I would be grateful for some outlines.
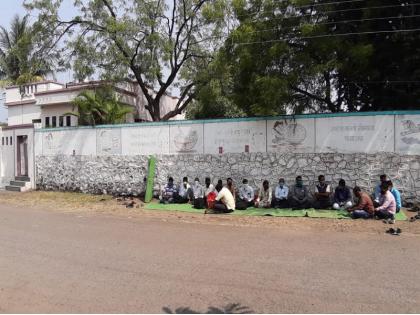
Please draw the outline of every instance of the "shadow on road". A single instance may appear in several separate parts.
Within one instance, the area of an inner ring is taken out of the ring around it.
[[[248,307],[246,306],[242,306],[241,304],[237,303],[233,303],[227,305],[223,307],[219,307],[209,306],[206,312],[201,312],[194,310],[189,307],[179,307],[173,310],[168,307],[163,307],[162,310],[167,314],[223,314],[247,314],[254,313],[254,311]]]

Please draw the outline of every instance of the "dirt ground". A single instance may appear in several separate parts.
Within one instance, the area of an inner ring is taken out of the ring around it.
[[[94,195],[66,192],[55,192],[35,191],[20,193],[1,191],[0,196],[1,203],[17,206],[27,206],[56,212],[71,213],[83,213],[83,215],[93,215],[97,214],[117,216],[133,219],[145,217],[168,221],[178,221],[186,223],[260,227],[266,227],[283,229],[286,225],[288,230],[305,231],[321,231],[383,234],[391,226],[385,225],[382,221],[368,220],[327,219],[303,218],[266,217],[246,216],[210,215],[181,212],[150,210],[145,210],[143,201],[135,198],[134,208],[127,208],[123,201],[106,195]],[[400,227],[406,236],[420,236],[420,219],[414,222],[404,221],[398,221],[392,227]],[[414,216],[417,212],[411,212],[407,209],[404,210],[408,218]]]

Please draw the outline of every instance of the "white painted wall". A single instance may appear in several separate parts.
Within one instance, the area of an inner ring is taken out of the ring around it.
[[[18,105],[8,106],[8,124],[9,126],[13,126],[23,124],[31,124],[34,118],[35,119],[39,119],[41,115],[41,111],[39,107],[34,104],[26,104],[24,105]]]
[[[1,135],[0,145],[1,149],[1,166],[0,170],[1,184],[3,186],[9,184],[10,180],[13,180],[15,175],[14,171],[15,169],[15,160],[14,158],[15,154],[14,149],[15,151],[15,143],[12,139],[12,146],[10,143],[10,138],[13,138],[14,135],[13,130],[2,130]],[[7,145],[6,142],[6,137],[7,139]]]
[[[6,90],[6,102],[16,102],[34,99],[34,92],[43,92],[52,90],[63,89],[63,87],[61,84],[50,82],[41,82],[39,83],[35,83],[22,86],[23,95],[21,93],[21,89],[19,86],[7,87]]]
[[[122,155],[138,155],[161,154],[169,154],[170,151],[169,146],[169,128],[168,124],[163,126],[155,126],[133,127],[124,128],[121,130],[122,144]]]
[[[361,152],[365,153],[386,152],[394,152],[394,116],[348,116],[346,117],[337,117],[317,119],[316,138],[316,152],[337,152],[346,153]]]
[[[50,117],[50,127],[51,125],[52,117],[55,116],[56,117],[57,127],[59,126],[59,117],[61,116],[65,116],[66,113],[74,112],[77,113],[77,110],[73,110],[73,106],[70,104],[61,104],[57,105],[53,105],[37,106],[41,108],[41,113],[40,117],[42,121],[42,127],[46,127],[45,123],[46,119],[44,118],[49,117]],[[71,115],[68,116],[71,116],[71,126],[77,126],[78,120],[79,119],[75,116]],[[66,126],[66,120],[64,117],[64,126]]]
[[[266,123],[265,119],[260,121],[225,122],[209,123],[204,124],[204,135],[205,139],[204,144],[204,153],[209,154],[218,154],[220,146],[223,150],[223,153],[236,153],[245,152],[245,146],[248,146],[250,152],[266,152]]]
[[[246,145],[250,152],[307,153],[326,153],[330,152],[357,153],[394,152],[404,154],[420,154],[420,114],[405,116],[382,115],[291,119],[275,119],[251,121],[235,121],[231,120],[199,123],[187,122],[164,124],[146,123],[127,126],[84,128],[65,130],[36,130],[42,137],[36,136],[37,146],[42,146],[42,150],[36,149],[37,154],[73,154],[74,149],[76,155],[120,155],[181,154],[219,154],[219,147],[225,153],[241,153],[246,151]],[[394,123],[397,130],[394,134]]]
[[[397,115],[395,118],[395,147],[397,152],[401,152],[405,154],[420,154],[420,115]]]
[[[36,146],[42,146],[42,155],[96,155],[96,129],[72,129],[68,130],[54,130],[39,132],[43,137],[34,137],[38,141],[42,141],[42,144],[37,143]],[[41,151],[37,149],[36,152],[38,153]]]

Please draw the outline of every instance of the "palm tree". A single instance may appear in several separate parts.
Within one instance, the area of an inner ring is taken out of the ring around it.
[[[91,125],[93,126],[103,124],[116,124],[125,122],[126,115],[132,113],[133,109],[119,101],[117,97],[110,87],[103,87],[95,90],[96,91],[89,90],[85,90],[78,95],[73,102],[73,112],[76,108],[78,112],[66,113],[66,115],[73,115],[79,118],[79,125]]]
[[[25,16],[21,19],[17,14],[13,19],[10,26],[10,31],[0,25],[0,79],[3,84],[23,84],[42,80],[46,75],[52,73],[52,61],[48,58],[41,58],[34,42],[34,30],[29,23],[29,17]]]

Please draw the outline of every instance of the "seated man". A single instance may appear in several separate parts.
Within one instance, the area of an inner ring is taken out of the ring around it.
[[[258,208],[271,208],[272,198],[272,191],[269,185],[269,184],[268,180],[264,180],[263,183],[262,187],[260,188],[258,196],[255,202],[255,206]]]
[[[308,189],[303,185],[303,181],[301,176],[297,176],[295,185],[292,186],[289,191],[289,205],[294,209],[292,210],[306,209],[310,207]]]
[[[381,175],[380,176],[380,181],[375,188],[374,193],[374,206],[377,207],[379,206],[379,203],[381,195],[381,186],[386,184],[388,180],[387,177],[387,175],[383,174]]]
[[[362,218],[367,219],[373,217],[374,213],[374,209],[373,202],[370,196],[366,193],[361,191],[361,190],[357,185],[353,190],[354,195],[358,198],[358,204],[354,206],[347,209],[348,212],[351,213],[352,218],[355,219]]]
[[[178,193],[175,198],[175,202],[180,204],[184,203],[188,203],[188,202],[193,200],[193,193],[190,185],[188,182],[188,178],[186,177],[183,178],[183,182],[180,186]]]
[[[275,194],[273,202],[273,207],[276,208],[288,208],[289,206],[288,199],[289,189],[286,185],[285,187],[285,182],[284,178],[280,178],[277,186],[275,190]]]
[[[240,188],[239,191],[239,195],[238,199],[236,203],[236,209],[239,210],[245,210],[246,208],[254,206],[254,189],[248,184],[248,180],[247,179],[243,179],[243,184]]]
[[[352,195],[349,187],[347,187],[344,179],[340,179],[339,181],[339,185],[336,187],[334,195],[334,200],[333,209],[338,210],[342,209],[346,209],[352,207]]]
[[[326,183],[324,175],[319,175],[318,180],[318,184],[315,185],[314,200],[314,208],[317,209],[329,209],[331,206],[331,187],[330,185]]]
[[[236,206],[235,204],[235,200],[232,194],[229,189],[225,187],[220,183],[219,182],[216,186],[216,191],[218,192],[215,203],[213,209],[208,209],[204,212],[208,214],[213,213],[229,213],[234,211]]]
[[[193,196],[193,200],[192,200],[194,208],[199,209],[203,209],[205,208],[204,193],[204,189],[200,183],[199,180],[199,178],[195,178],[194,183],[192,187]]]
[[[217,192],[209,177],[206,177],[205,180],[205,195],[204,193],[205,205],[207,209],[208,207],[208,201],[209,199],[213,201],[216,197],[217,196]]]
[[[396,206],[396,202],[394,197],[390,191],[389,192],[388,185],[386,184],[382,186],[381,187],[381,195],[379,201],[379,206],[375,208],[375,212],[374,215],[379,219],[383,219],[387,221],[384,221],[391,224],[395,223]]]
[[[400,193],[393,185],[392,181],[390,179],[387,183],[388,186],[390,191],[394,197],[396,202],[396,213],[399,213],[402,206],[401,194]]]
[[[236,188],[233,182],[233,179],[231,178],[227,178],[227,188],[229,189],[233,196],[236,201],[237,194],[236,191]]]
[[[172,177],[169,177],[168,182],[163,188],[159,197],[160,201],[160,203],[165,203],[165,204],[169,203],[173,203],[175,202],[175,198],[177,194],[177,188],[175,184],[174,186],[174,182]]]

